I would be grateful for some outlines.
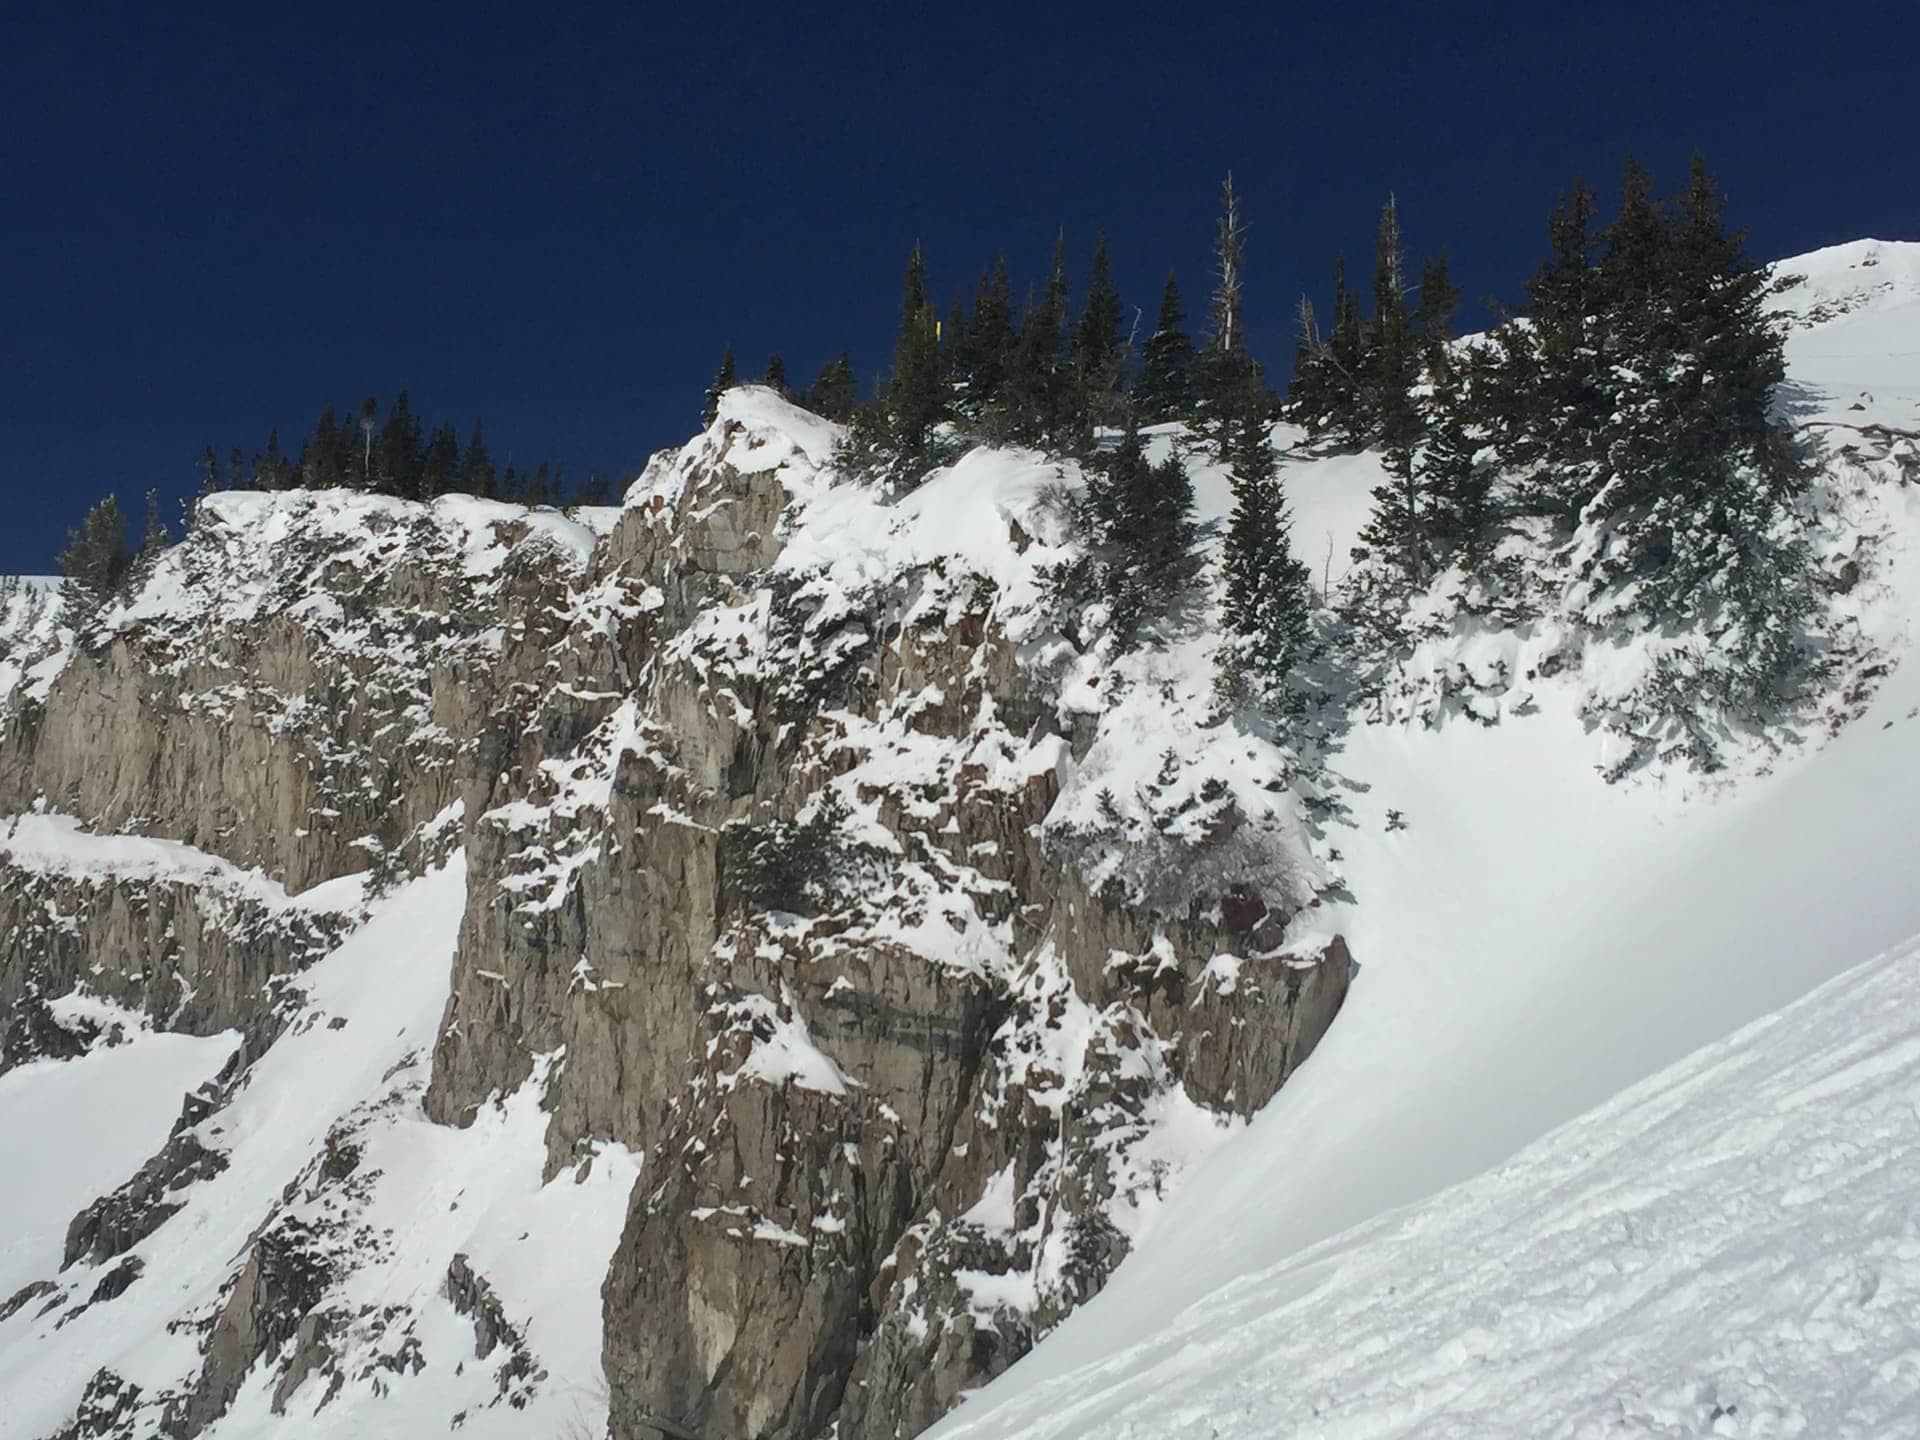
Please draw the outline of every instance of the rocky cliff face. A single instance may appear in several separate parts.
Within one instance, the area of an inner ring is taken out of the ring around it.
[[[246,1030],[248,1058],[272,1044],[288,985],[365,913],[360,872],[378,889],[464,849],[467,901],[422,1103],[435,1122],[467,1128],[531,1086],[545,1112],[545,1173],[584,1172],[608,1144],[645,1155],[601,1292],[612,1435],[904,1437],[923,1428],[1098,1289],[1156,1203],[1194,1159],[1273,1096],[1336,1017],[1353,967],[1342,942],[1288,943],[1329,883],[1303,820],[1320,800],[1286,753],[1217,720],[1200,638],[1122,656],[1074,647],[1049,622],[1043,575],[1071,551],[1058,496],[1076,477],[1030,454],[977,452],[897,504],[832,478],[832,427],[751,388],[730,394],[714,427],[652,465],[620,510],[568,518],[446,498],[429,507],[349,496],[219,496],[131,599],[82,630],[0,709],[0,811],[27,815],[12,851],[0,841],[0,998],[22,1027],[78,987],[189,1031]],[[74,1434],[198,1433],[227,1410],[257,1367],[272,1371],[274,1411],[446,1363],[398,1316],[379,1328],[416,1342],[395,1364],[356,1363],[344,1275],[379,1259],[329,1251],[278,1205],[232,1268],[218,1309],[194,1320],[200,1358],[162,1405],[103,1371]],[[512,1397],[538,1390],[541,1341],[462,1253],[437,1297],[513,1340]],[[105,839],[52,817],[196,846],[199,866],[78,867],[57,858]],[[348,1125],[287,1186],[315,1198],[393,1183],[341,1159],[356,1143]],[[209,1165],[195,1142],[157,1159],[160,1189]],[[744,858],[757,853],[811,877],[783,899]]]

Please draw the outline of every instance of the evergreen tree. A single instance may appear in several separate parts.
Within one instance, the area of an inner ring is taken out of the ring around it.
[[[357,482],[359,468],[350,426],[336,421],[334,408],[328,407],[322,414],[304,449],[299,469],[300,483],[307,489],[344,488]]]
[[[721,365],[715,377],[705,392],[705,400],[703,412],[703,424],[711,425],[717,418],[720,397],[737,384],[736,365],[733,351],[730,345],[725,351]]]
[[[894,453],[905,470],[915,469],[927,454],[932,430],[945,417],[946,395],[941,381],[937,318],[927,294],[925,261],[917,243],[910,256],[903,289],[902,316],[885,401]],[[904,470],[894,478],[906,478]]]
[[[127,521],[114,496],[110,494],[89,510],[78,529],[69,531],[69,542],[57,558],[58,567],[66,582],[63,588],[63,607],[68,623],[77,624],[91,616],[108,598],[118,591],[135,558],[126,546]]]
[[[482,422],[476,421],[469,440],[460,458],[455,487],[462,493],[484,498],[496,498],[496,478],[494,466],[484,440]]]
[[[769,356],[763,380],[764,384],[783,397],[789,396],[789,384],[785,362],[777,352]]]
[[[1359,537],[1364,551],[1381,556],[1397,573],[1400,588],[1408,592],[1421,588],[1433,573],[1430,499],[1427,476],[1414,447],[1389,451],[1385,457],[1386,480],[1372,491],[1373,509]]]
[[[1191,480],[1176,456],[1154,466],[1146,460],[1135,421],[1129,414],[1123,435],[1089,472],[1082,518],[1094,540],[1094,560],[1115,633],[1123,644],[1130,643],[1149,620],[1165,612],[1194,579],[1198,569]]]
[[[1578,179],[1548,219],[1549,253],[1528,283],[1528,325],[1503,325],[1495,338],[1497,347],[1472,391],[1506,463],[1531,472],[1523,491],[1533,508],[1571,520],[1599,488],[1600,427],[1608,412],[1596,235],[1597,213],[1593,191]]]
[[[269,491],[279,491],[289,487],[292,477],[292,466],[281,450],[276,427],[271,428],[265,450],[254,459],[252,466],[252,484],[254,488]]]
[[[1367,444],[1371,437],[1371,424],[1364,402],[1370,340],[1357,293],[1347,284],[1343,259],[1335,259],[1333,325],[1327,345],[1328,428],[1345,443],[1356,446]]]
[[[1413,324],[1419,340],[1423,362],[1430,374],[1437,374],[1449,364],[1449,345],[1453,338],[1453,321],[1458,312],[1462,291],[1451,279],[1447,255],[1443,253],[1423,258],[1417,303],[1413,315]]]
[[[451,424],[444,423],[436,428],[428,442],[421,460],[419,484],[419,498],[428,500],[458,488],[461,453],[456,432]]]
[[[964,329],[955,341],[955,381],[962,389],[962,404],[966,414],[977,416],[1003,396],[1008,376],[1015,363],[1018,341],[1014,293],[1004,250],[990,269],[983,271],[977,284],[972,313]]]
[[[408,498],[418,498],[422,471],[422,428],[411,410],[408,391],[403,387],[390,407],[387,417],[374,441],[372,459],[373,485],[380,493]]]
[[[1193,365],[1194,388],[1200,418],[1223,444],[1250,403],[1249,395],[1259,389],[1258,371],[1247,349],[1243,314],[1246,222],[1230,171],[1223,182],[1214,251],[1215,287],[1210,301],[1206,342]]]
[[[1278,478],[1266,420],[1251,411],[1243,417],[1232,438],[1227,457],[1233,469],[1233,507],[1222,551],[1226,596],[1224,618],[1229,637],[1221,658],[1221,686],[1228,695],[1268,707],[1291,708],[1288,679],[1312,652],[1311,589],[1307,568],[1292,554],[1289,521]]]
[[[1471,411],[1464,389],[1465,379],[1451,366],[1437,375],[1426,436],[1418,459],[1420,486],[1428,505],[1427,538],[1437,556],[1449,559],[1471,574],[1484,573],[1490,560],[1494,525],[1491,468],[1477,461],[1482,447],[1472,432]]]
[[[1181,294],[1174,275],[1170,270],[1153,331],[1143,347],[1141,372],[1133,390],[1134,407],[1148,424],[1190,417],[1193,407],[1191,376],[1193,345],[1185,328],[1186,317]]]
[[[1411,450],[1418,437],[1419,420],[1417,403],[1411,392],[1418,379],[1419,358],[1406,306],[1404,276],[1405,255],[1396,201],[1390,196],[1381,213],[1377,241],[1372,342],[1367,353],[1366,405],[1376,436],[1390,459]]]
[[[1112,277],[1107,236],[1103,230],[1098,235],[1089,270],[1087,291],[1071,336],[1070,347],[1075,394],[1075,420],[1082,444],[1089,443],[1094,426],[1107,425],[1118,419],[1123,405],[1120,389],[1126,366],[1126,341],[1122,331],[1124,307]]]
[[[858,403],[858,385],[848,352],[843,350],[839,356],[824,367],[806,392],[803,402],[807,408],[827,419],[843,423],[850,420]]]
[[[1063,230],[1056,239],[1047,281],[1037,302],[1030,298],[1022,321],[1018,345],[1002,398],[1003,428],[1007,438],[1038,447],[1063,443],[1070,402],[1066,353],[1070,295]]]

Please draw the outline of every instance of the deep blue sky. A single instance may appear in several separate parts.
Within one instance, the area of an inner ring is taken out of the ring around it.
[[[185,493],[202,446],[256,448],[274,423],[291,449],[321,406],[407,387],[426,419],[485,417],[495,454],[621,469],[688,433],[723,345],[734,344],[749,375],[777,348],[799,380],[846,344],[865,373],[885,363],[906,249],[923,240],[942,296],[966,284],[999,246],[1032,275],[1062,224],[1080,271],[1096,225],[1110,230],[1126,297],[1150,309],[1171,263],[1198,309],[1220,173],[1235,169],[1252,219],[1248,291],[1256,349],[1279,366],[1290,357],[1290,311],[1303,286],[1322,293],[1336,252],[1365,269],[1379,201],[1396,192],[1414,251],[1446,247],[1469,294],[1512,298],[1537,257],[1546,209],[1576,171],[1610,186],[1629,148],[1675,179],[1694,145],[1705,149],[1759,255],[1773,257],[1859,236],[1920,237],[1920,106],[1911,83],[1920,7],[1698,3],[1554,5],[807,6],[773,5],[13,7],[0,53],[0,516],[0,569],[43,570],[87,503],[111,488],[134,507],[150,485]]]

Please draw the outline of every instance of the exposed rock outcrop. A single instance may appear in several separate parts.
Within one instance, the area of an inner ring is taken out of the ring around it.
[[[358,870],[379,882],[464,846],[469,890],[424,1107],[439,1122],[467,1126],[524,1084],[543,1094],[549,1175],[611,1141],[646,1155],[602,1292],[614,1440],[910,1436],[1007,1365],[1102,1284],[1193,1156],[1270,1100],[1334,1020],[1353,968],[1343,942],[1308,923],[1325,874],[1304,821],[1314,779],[1290,755],[1212,715],[1208,677],[1067,641],[1051,617],[1043,577],[1074,545],[1051,492],[1072,476],[1038,455],[976,456],[898,505],[832,477],[833,428],[751,389],[730,394],[708,433],[655,461],[618,514],[580,523],[476,502],[217,496],[144,590],[81,635],[69,660],[0,712],[0,811],[40,805],[99,825],[167,836],[250,876],[11,864],[0,893],[18,940],[0,956],[0,999],[19,1015],[81,985],[177,1029],[243,1029],[250,1057],[273,1041],[277,986],[331,947],[362,912]],[[389,1368],[424,1364],[407,1317],[344,1309],[339,1280],[354,1251],[307,1230],[295,1204],[267,1213],[205,1332],[199,1372],[163,1405],[173,1434],[199,1434],[271,1356],[274,1409],[375,1376],[346,1362],[349,1331],[382,1329]],[[134,1252],[221,1157],[187,1126],[126,1185],[74,1219],[67,1263],[97,1265]],[[462,1254],[443,1285],[512,1405],[544,1377],[521,1321]],[[795,910],[772,909],[739,860],[754,837],[790,836],[803,820],[830,850]],[[342,1130],[289,1182],[287,1197],[377,1185]],[[100,1382],[88,1413],[157,1405]]]

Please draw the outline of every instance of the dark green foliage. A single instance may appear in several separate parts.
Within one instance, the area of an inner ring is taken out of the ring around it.
[[[454,489],[459,478],[460,448],[453,425],[444,423],[436,428],[423,453],[420,469],[419,498],[428,499]]]
[[[294,463],[281,450],[277,427],[272,427],[265,450],[254,457],[251,466],[251,484],[253,488],[269,491],[283,490],[291,487],[296,478]]]
[[[973,310],[962,329],[953,339],[952,381],[958,392],[958,405],[963,413],[978,418],[985,406],[1001,396],[1015,362],[1019,338],[1016,321],[1014,292],[1004,250],[990,269],[982,272],[976,286]]]
[[[412,412],[408,392],[403,388],[390,407],[386,418],[373,442],[372,476],[374,488],[380,493],[412,499],[419,497],[422,472],[422,434],[419,422]]]
[[[807,408],[827,419],[843,423],[851,419],[858,404],[858,385],[848,352],[843,350],[837,358],[825,365],[801,398],[801,403]]]
[[[484,440],[482,422],[476,421],[468,443],[461,457],[457,472],[457,487],[461,492],[483,498],[493,498],[496,492],[496,477],[495,468]]]
[[[1251,412],[1243,417],[1226,454],[1233,469],[1233,505],[1222,554],[1226,593],[1223,619],[1230,636],[1222,654],[1221,684],[1227,695],[1272,709],[1291,709],[1299,698],[1288,682],[1312,652],[1311,591],[1308,570],[1292,553],[1288,519],[1265,418]]]
[[[1090,442],[1093,427],[1114,424],[1126,406],[1120,390],[1128,362],[1126,338],[1122,331],[1125,310],[1111,274],[1107,237],[1103,231],[1098,235],[1089,270],[1088,288],[1070,340],[1075,425],[1082,446]]]
[[[1245,237],[1248,230],[1230,172],[1223,183],[1214,254],[1215,285],[1210,301],[1207,340],[1194,359],[1192,371],[1197,417],[1223,448],[1244,414],[1253,406],[1262,403],[1259,370],[1247,349],[1244,316]]]
[[[1413,316],[1413,325],[1421,347],[1422,360],[1430,373],[1437,373],[1449,365],[1449,343],[1453,338],[1453,320],[1458,312],[1462,291],[1452,282],[1447,257],[1444,253],[1423,258],[1417,301]]]
[[[884,858],[875,848],[855,843],[845,832],[850,810],[837,792],[827,791],[819,797],[808,820],[772,820],[757,824],[737,822],[721,832],[720,865],[723,887],[750,907],[806,915],[844,903],[846,888],[863,873],[878,869]]]
[[[720,397],[738,383],[734,353],[730,345],[724,353],[720,368],[704,393],[703,424],[711,425],[717,417]]]
[[[1175,276],[1170,270],[1152,333],[1142,348],[1142,367],[1133,391],[1134,408],[1145,423],[1158,423],[1191,415],[1194,404],[1191,375],[1194,347],[1185,327],[1187,322],[1182,298]]]
[[[127,520],[114,495],[110,494],[90,509],[78,529],[69,531],[69,541],[56,560],[64,580],[63,603],[70,622],[75,623],[93,613],[101,604],[119,591],[131,572],[135,557],[127,543]]]
[[[1418,406],[1411,392],[1421,371],[1421,356],[1406,307],[1404,276],[1405,255],[1396,201],[1390,197],[1382,209],[1377,238],[1373,326],[1365,360],[1363,407],[1370,420],[1372,435],[1387,453],[1390,466],[1404,470],[1420,429]]]
[[[909,467],[926,455],[934,427],[946,416],[947,394],[942,382],[937,315],[928,299],[925,260],[918,244],[910,256],[903,289],[902,318],[885,398],[892,448]]]
[[[1081,519],[1089,541],[1089,563],[1080,573],[1061,577],[1066,596],[1091,582],[1108,605],[1112,630],[1123,645],[1135,642],[1144,626],[1163,614],[1193,582],[1198,570],[1191,480],[1176,455],[1154,466],[1148,462],[1131,416],[1117,444],[1091,461]]]
[[[1490,557],[1496,518],[1492,497],[1492,467],[1477,460],[1482,446],[1473,429],[1464,378],[1449,367],[1436,378],[1425,441],[1418,456],[1419,478],[1430,510],[1425,534],[1436,560],[1456,562],[1470,574],[1485,573]]]
[[[789,396],[790,390],[786,366],[783,358],[777,352],[769,355],[762,383],[783,397]]]
[[[1355,448],[1372,439],[1372,424],[1363,399],[1368,377],[1368,336],[1359,301],[1346,282],[1344,259],[1334,264],[1331,329],[1322,335],[1310,301],[1303,298],[1299,310],[1295,369],[1287,397],[1287,415],[1313,438],[1327,438]]]
[[[344,488],[359,481],[352,426],[336,421],[334,408],[328,407],[322,414],[295,467],[300,485],[307,489]]]

